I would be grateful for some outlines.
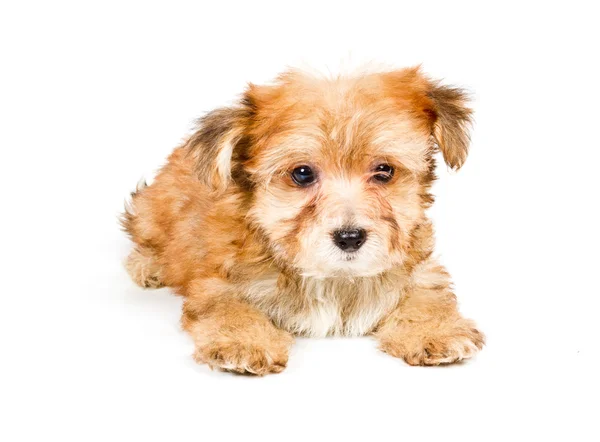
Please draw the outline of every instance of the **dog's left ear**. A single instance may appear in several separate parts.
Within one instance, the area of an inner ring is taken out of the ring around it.
[[[434,81],[422,74],[420,66],[385,73],[383,77],[384,83],[388,92],[404,111],[408,108],[416,115],[420,116],[433,137],[437,146],[442,153],[447,164],[453,169],[458,170],[465,162],[468,152],[470,139],[469,134],[472,112],[468,105],[469,99],[465,91],[461,89],[442,85],[438,81]]]
[[[466,92],[462,89],[440,85],[438,82],[428,81],[427,96],[431,99],[432,105],[429,111],[433,121],[433,127],[432,131],[435,141],[442,153],[446,164],[454,170],[458,170],[464,163],[467,157],[470,143],[469,129],[472,121],[472,111],[467,104],[469,100]]]

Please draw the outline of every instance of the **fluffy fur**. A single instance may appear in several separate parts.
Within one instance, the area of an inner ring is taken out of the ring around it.
[[[172,154],[151,186],[138,186],[121,222],[135,244],[126,266],[134,281],[143,287],[169,286],[185,297],[182,324],[195,341],[197,361],[226,370],[262,375],[283,370],[294,335],[321,337],[332,335],[357,336],[371,334],[378,339],[382,350],[413,365],[437,365],[467,359],[481,349],[485,339],[470,320],[460,317],[447,271],[431,258],[434,243],[432,227],[425,212],[434,200],[428,191],[435,177],[433,153],[440,149],[448,166],[458,170],[467,157],[470,114],[463,91],[429,80],[416,68],[351,77],[323,78],[297,71],[287,71],[269,86],[250,85],[236,106],[218,109],[200,119],[196,132]],[[357,252],[347,253],[332,242],[332,231],[354,225],[367,231],[367,240]],[[317,174],[316,183],[302,188],[291,179],[291,170],[300,165],[309,165]],[[385,184],[374,179],[374,167],[383,163],[395,168],[392,179]]]

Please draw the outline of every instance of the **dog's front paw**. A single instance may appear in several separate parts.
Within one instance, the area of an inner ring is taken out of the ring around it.
[[[206,363],[209,367],[244,374],[252,374],[260,376],[271,373],[278,373],[284,370],[287,364],[289,348],[293,341],[291,335],[282,333],[280,339],[263,342],[221,341],[211,342],[196,348],[194,357],[198,363]]]
[[[438,323],[415,323],[401,327],[393,333],[381,338],[380,348],[385,352],[393,356],[401,358],[410,365],[433,365],[448,364],[470,358],[483,348],[485,337],[475,326],[471,320],[460,319],[454,322]]]

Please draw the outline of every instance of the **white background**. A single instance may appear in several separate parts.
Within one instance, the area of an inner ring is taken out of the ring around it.
[[[455,2],[274,2],[269,5],[254,0],[238,4],[226,2],[52,2],[2,1],[0,8],[0,188],[1,196],[0,415],[0,439],[5,441],[53,439],[82,441],[161,440],[429,440],[598,440],[599,284],[599,236],[598,45],[597,16],[590,2],[459,3]],[[121,265],[130,247],[116,220],[124,199],[140,177],[150,177],[203,113],[232,101],[248,82],[266,82],[289,64],[335,71],[369,61],[400,67],[421,63],[428,74],[473,91],[476,116],[471,154],[461,172],[451,174],[441,165],[436,207],[430,212],[437,225],[439,256],[453,274],[463,313],[477,320],[489,343],[477,358],[460,366],[416,369],[377,351],[372,339],[297,340],[285,373],[258,379],[214,372],[191,361],[192,341],[178,328],[181,300],[162,290],[147,293],[132,284]]]

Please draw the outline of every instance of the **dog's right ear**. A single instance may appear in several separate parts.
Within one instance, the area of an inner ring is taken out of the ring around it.
[[[200,180],[215,190],[222,191],[227,188],[231,180],[231,176],[236,149],[243,140],[250,116],[250,110],[246,106],[232,107],[220,108],[210,112],[198,121],[198,128],[184,146],[194,158],[196,163],[196,171]]]

